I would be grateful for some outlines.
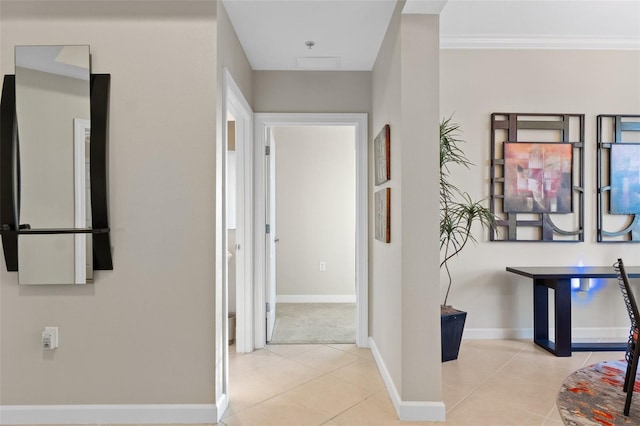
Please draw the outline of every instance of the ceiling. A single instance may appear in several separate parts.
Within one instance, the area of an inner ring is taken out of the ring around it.
[[[371,70],[396,4],[396,0],[222,0],[233,25],[254,70]],[[404,13],[440,13],[441,48],[474,48],[629,49],[640,50],[640,0],[447,0],[408,0]],[[306,44],[309,40],[315,43],[310,50]]]

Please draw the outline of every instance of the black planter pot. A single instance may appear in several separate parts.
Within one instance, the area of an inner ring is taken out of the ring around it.
[[[459,351],[466,318],[467,312],[455,310],[450,313],[441,313],[441,336],[442,362],[444,362],[457,359]]]

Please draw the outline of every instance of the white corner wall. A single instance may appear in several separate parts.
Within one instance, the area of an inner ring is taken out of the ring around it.
[[[13,50],[17,44],[90,44],[92,55],[92,73],[111,73],[109,159],[109,195],[114,271],[96,271],[94,285],[74,286],[18,287],[15,274],[0,268],[0,406],[0,422],[19,422],[6,406],[49,406],[93,404],[106,405],[129,416],[90,418],[88,423],[134,422],[133,417],[150,412],[131,412],[131,406],[156,406],[150,417],[140,417],[155,422],[214,422],[214,293],[214,216],[216,81],[216,2],[131,2],[1,1],[0,25],[2,74],[14,73]],[[60,348],[44,353],[40,347],[40,334],[44,326],[59,326]],[[171,404],[202,413],[204,417],[171,416],[182,409]],[[72,417],[54,418],[59,423],[73,423]],[[174,407],[168,411],[152,404]]]
[[[640,114],[640,51],[570,50],[441,50],[441,114],[444,118],[454,113],[454,121],[461,124],[466,151],[476,167],[455,175],[460,185],[477,199],[489,196],[490,138],[490,114],[494,112],[585,113],[585,242],[578,243],[489,242],[487,233],[476,230],[479,245],[471,246],[452,262],[454,285],[451,290],[450,303],[468,312],[465,338],[532,337],[532,280],[505,272],[505,266],[610,265],[620,256],[630,265],[640,264],[640,247],[636,244],[596,244],[596,115],[601,114]],[[572,322],[575,337],[627,337],[628,322],[621,297],[613,280],[587,295],[574,294],[572,306]]]
[[[276,229],[278,241],[277,250],[277,301],[355,301],[355,128],[345,126],[288,126],[273,128],[276,162]],[[320,270],[320,262],[325,262],[325,271]]]
[[[370,234],[373,235],[373,193],[383,188],[391,187],[391,244],[386,244],[370,237],[370,274],[372,322],[372,348],[395,407],[401,420],[444,420],[445,411],[442,395],[439,303],[436,296],[439,292],[438,261],[437,225],[438,159],[439,71],[439,21],[437,15],[400,15],[403,2],[399,2],[389,27],[373,70],[373,90],[372,139],[386,123],[391,126],[391,180],[379,186],[370,185]],[[373,170],[373,157],[370,153],[370,170]]]

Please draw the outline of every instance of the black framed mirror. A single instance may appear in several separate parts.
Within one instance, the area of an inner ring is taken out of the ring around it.
[[[0,222],[3,248],[7,270],[19,272],[19,284],[83,284],[92,281],[93,270],[113,270],[109,230],[107,192],[107,141],[110,74],[91,74],[89,68],[89,46],[16,46],[16,75],[5,75],[0,106]]]

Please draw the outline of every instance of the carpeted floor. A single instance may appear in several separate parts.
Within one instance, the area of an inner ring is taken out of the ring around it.
[[[356,335],[356,303],[278,303],[276,307],[276,319],[271,344],[312,343],[355,343]]]
[[[640,425],[640,383],[636,382],[629,417],[624,416],[623,411],[626,395],[622,390],[627,363],[623,360],[598,363],[578,370],[568,376],[562,386],[557,399],[557,407],[565,425],[576,426],[592,425],[597,426]]]

